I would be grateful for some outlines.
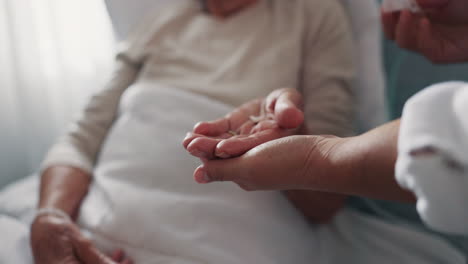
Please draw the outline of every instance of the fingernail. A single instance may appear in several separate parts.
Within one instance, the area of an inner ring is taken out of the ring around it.
[[[222,152],[220,153],[215,155],[220,158],[226,159],[232,157],[230,155],[224,152]]]
[[[195,172],[194,177],[196,182],[200,184],[206,184],[211,182],[210,178],[209,177],[202,165],[202,166],[198,167]]]

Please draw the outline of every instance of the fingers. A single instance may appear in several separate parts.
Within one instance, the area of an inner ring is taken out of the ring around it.
[[[253,126],[248,134],[251,135],[267,130],[272,129],[278,129],[279,127],[276,121],[272,120],[264,120]]]
[[[262,106],[267,113],[274,113],[274,109],[276,104],[276,102],[279,96],[283,93],[286,88],[284,89],[278,89],[272,92],[266,97],[264,105],[262,105]]]
[[[120,262],[124,260],[125,254],[123,250],[121,249],[117,249],[119,250],[116,250],[112,253],[111,258],[113,260],[116,262]]]
[[[72,240],[77,258],[84,264],[107,264],[126,263],[124,264],[132,263],[128,258],[118,262],[115,262],[110,258],[105,255],[95,248],[89,240],[84,238],[77,238]],[[126,256],[121,256],[124,258]]]
[[[382,20],[384,31],[386,35],[389,39],[394,40],[397,45],[402,48],[418,52],[422,52],[421,48],[426,48],[432,44],[428,43],[424,43],[421,45],[423,40],[422,37],[422,22],[427,19],[421,15],[412,13],[406,10],[405,11],[389,13],[382,13]],[[428,42],[432,40],[428,38]]]
[[[208,122],[202,122],[197,124],[194,128],[194,133],[189,133],[183,141],[183,146],[193,155],[202,159],[225,158],[235,157],[241,155],[252,148],[268,141],[272,140],[290,133],[289,131],[279,131],[280,128],[285,129],[297,128],[303,123],[304,115],[301,110],[302,106],[302,97],[298,91],[294,89],[280,89],[273,92],[264,100],[254,100],[247,103],[236,109],[230,113],[224,118]],[[259,116],[260,122],[251,120],[251,116]],[[231,131],[237,132],[240,136],[232,136]],[[266,130],[272,130],[267,133]]]
[[[200,138],[205,138],[220,139],[224,139],[228,138],[232,136],[232,134],[228,133],[221,134],[215,137],[210,137],[200,134],[190,133],[189,131],[183,141],[183,145],[185,149],[188,149],[188,147],[195,139]]]
[[[121,249],[119,249],[114,251],[111,257],[112,260],[120,264],[133,264],[133,261],[127,258],[126,257],[125,252]]]
[[[221,158],[225,159],[239,156],[253,148],[266,142],[292,134],[292,130],[279,129],[274,121],[265,121],[252,128],[249,135],[232,136],[226,139],[218,138],[210,138],[201,136],[194,139],[186,148],[193,156],[203,159],[208,159]]]
[[[242,135],[247,135],[251,134],[252,130],[256,125],[256,123],[251,120],[250,120],[245,123],[239,128],[239,134]]]
[[[257,99],[244,104],[241,106],[235,109],[223,118],[213,121],[205,122],[201,122],[195,125],[193,132],[197,134],[203,134],[201,135],[216,137],[222,134],[226,133],[230,130],[237,131],[245,122],[249,120],[250,116],[256,115],[260,112],[261,100]]]
[[[230,128],[229,120],[226,118],[222,118],[217,120],[205,122],[200,122],[195,125],[193,132],[197,134],[201,134],[207,136],[216,136],[223,133],[227,132]]]
[[[303,123],[304,119],[304,115],[302,111],[302,97],[298,91],[294,89],[284,89],[277,99],[274,109],[275,118],[279,126],[283,128],[290,129],[297,128]]]
[[[187,151],[192,155],[199,158],[206,159],[211,159],[215,157],[215,150],[217,146],[223,139],[204,137],[203,136],[195,139],[186,147]]]
[[[276,90],[268,95],[265,101],[264,107],[267,113],[273,113],[275,119],[278,123],[280,127],[289,129],[298,127],[303,123],[304,117],[302,110],[302,97],[300,93],[295,89],[289,88],[285,88]]]
[[[228,158],[240,156],[253,148],[262,144],[266,142],[280,138],[285,136],[291,132],[281,129],[278,128],[274,129],[270,129],[264,130],[246,137],[235,137],[225,140],[221,141],[217,146],[215,152],[215,156],[223,158]]]
[[[221,160],[214,160],[205,162],[205,164],[197,168],[194,173],[194,177],[195,181],[201,184],[205,184],[213,182],[222,181],[236,181],[243,172],[243,167],[240,166],[242,157],[237,158]]]
[[[443,62],[442,61],[438,61],[438,57],[440,45],[439,45],[434,41],[435,37],[432,31],[432,27],[429,20],[425,18],[420,21],[420,25],[419,36],[421,45],[419,45],[421,50],[420,51],[422,54],[435,63],[439,62]]]
[[[391,13],[381,12],[381,17],[383,28],[385,34],[388,39],[393,40],[395,39],[395,34],[396,28],[400,14],[400,12],[389,12]]]
[[[418,46],[418,41],[419,23],[419,19],[417,15],[413,14],[409,11],[402,11],[395,31],[395,40],[398,45],[402,48],[413,50],[417,50]]]
[[[77,258],[82,262],[86,264],[90,263],[97,264],[111,264],[115,263],[109,260],[107,262],[106,259],[104,255],[98,253],[94,248],[92,244],[89,240],[82,238],[77,238],[72,240],[72,241]]]
[[[239,107],[234,110],[225,117],[229,120],[230,125],[229,130],[237,131],[243,124],[250,120],[250,117],[258,115],[261,111],[262,101],[261,99],[257,99],[246,103]]]

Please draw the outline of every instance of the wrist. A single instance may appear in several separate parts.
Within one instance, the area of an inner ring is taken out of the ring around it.
[[[68,214],[64,211],[60,209],[52,207],[45,207],[37,210],[33,218],[33,221],[43,218],[53,217],[54,218],[59,218],[65,221],[69,222],[73,222],[69,214]]]
[[[334,140],[333,148],[328,158],[329,170],[327,185],[325,190],[330,192],[367,197],[377,199],[410,202],[414,202],[414,195],[410,192],[401,188],[396,181],[394,174],[395,164],[397,156],[397,146],[399,126],[399,121],[395,121],[384,125],[364,134],[358,136]]]
[[[348,137],[346,138],[332,138],[330,139],[332,147],[329,156],[329,172],[327,176],[329,179],[327,189],[326,191],[343,194],[347,194],[347,195],[355,193],[356,183],[359,182],[359,178],[362,173],[365,153],[359,143],[359,137]]]
[[[361,189],[362,177],[365,173],[366,169],[366,163],[368,152],[363,142],[362,135],[353,137],[343,138],[336,145],[334,153],[333,174],[334,182],[340,183],[333,186],[339,193],[351,195],[361,194]]]
[[[80,169],[68,166],[53,166],[44,171],[41,177],[40,197],[39,202],[39,208],[55,208],[61,210],[74,219],[77,215],[82,200],[85,196],[91,181],[91,175]]]
[[[357,158],[353,153],[355,143],[352,138],[343,138],[332,136],[308,136],[307,141],[308,148],[306,156],[306,171],[304,177],[306,179],[304,185],[307,189],[319,191],[345,194],[349,194],[349,186],[353,176],[351,175],[358,175],[359,168]]]

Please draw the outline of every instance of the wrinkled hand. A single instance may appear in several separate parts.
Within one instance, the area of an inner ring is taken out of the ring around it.
[[[298,91],[294,89],[281,89],[273,92],[265,99],[258,99],[247,103],[234,110],[225,117],[211,122],[202,122],[195,125],[193,132],[188,134],[183,143],[184,147],[193,155],[202,159],[229,158],[240,156],[249,150],[265,142],[294,134],[303,122],[304,116],[301,110],[302,106],[302,98]]]
[[[35,264],[132,264],[133,262],[125,257],[123,251],[117,250],[109,257],[102,253],[93,246],[91,242],[82,235],[77,226],[68,220],[57,216],[49,215],[45,215],[36,218],[31,227],[31,246],[34,258]]]
[[[335,170],[341,166],[335,163],[340,151],[336,151],[342,139],[333,137],[313,136],[290,136],[265,143],[256,147],[239,157],[231,159],[221,160],[209,160],[195,170],[194,176],[199,182],[206,183],[221,181],[231,181],[237,184],[246,191],[261,190],[283,190],[306,189],[325,191],[317,187],[326,183],[327,175],[336,175]]]
[[[416,0],[423,11],[422,13],[412,13],[407,11],[388,13],[382,13],[382,20],[386,36],[390,39],[395,41],[400,47],[416,52],[420,53],[435,63],[440,63],[463,62],[468,61],[468,1],[464,0]]]

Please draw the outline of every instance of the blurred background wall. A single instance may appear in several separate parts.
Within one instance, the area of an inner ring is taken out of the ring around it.
[[[103,0],[0,0],[0,186],[17,178],[25,176],[37,170],[45,152],[56,137],[66,128],[66,124],[74,117],[89,94],[102,85],[110,70],[114,51],[114,41],[110,23]]]

